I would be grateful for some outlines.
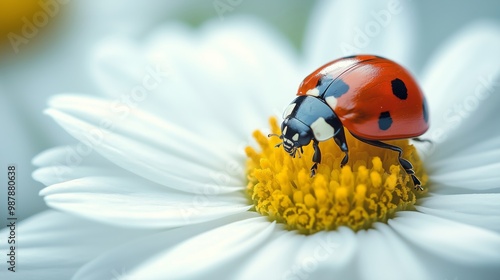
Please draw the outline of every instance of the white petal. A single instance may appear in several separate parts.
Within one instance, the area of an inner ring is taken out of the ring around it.
[[[461,195],[437,195],[420,199],[417,208],[421,212],[464,223],[500,232],[500,204],[498,203],[500,200],[500,194],[463,194]]]
[[[115,177],[131,176],[131,173],[115,165],[98,154],[93,151],[93,149],[80,143],[72,146],[63,146],[50,149],[43,152],[38,155],[32,160],[33,164],[42,167],[34,171],[32,175],[34,179],[42,183],[47,186],[75,179],[91,176],[117,176]]]
[[[265,245],[268,238],[273,231],[275,223],[271,223],[265,218],[261,216],[237,222],[209,231],[182,243],[138,268],[131,273],[132,277],[142,278],[160,279],[166,276],[176,279],[191,279],[203,277],[209,279],[231,278],[233,272],[255,249]],[[166,262],[170,265],[165,266]]]
[[[500,188],[500,173],[497,172],[500,170],[500,163],[496,162],[497,163],[486,164],[483,166],[476,166],[460,170],[451,170],[440,172],[434,172],[428,177],[438,185],[450,186],[453,188],[459,188],[479,191],[482,190],[492,190]],[[439,188],[436,185],[436,190]]]
[[[411,67],[415,40],[414,7],[410,1],[388,1],[384,0],[370,1],[329,1],[325,0],[319,2],[310,16],[311,20],[308,24],[304,46],[309,67],[317,67],[329,61],[342,56],[363,53],[369,53],[384,56]]]
[[[358,232],[356,237],[359,244],[359,251],[358,256],[359,260],[359,264],[356,270],[360,275],[359,279],[401,279],[402,275],[407,279],[432,279],[423,263],[418,257],[411,246],[408,246],[395,231],[385,224],[377,223],[374,229]]]
[[[52,107],[45,112],[51,116],[73,136],[119,166],[137,175],[166,186],[184,191],[203,193],[207,186],[215,186],[219,193],[235,191],[242,188],[243,168],[234,165],[235,160],[229,156],[224,156],[224,152],[214,148],[185,129],[169,123],[143,111],[135,110],[127,116],[118,115],[108,108],[110,104],[101,100],[91,98],[71,96],[61,96],[51,100]]]
[[[240,269],[235,272],[234,279],[257,279],[262,276],[262,272],[265,271],[266,278],[273,279],[284,279],[291,278],[294,272],[290,272],[295,259],[296,250],[301,246],[306,239],[304,236],[291,231],[287,231],[281,224],[276,224],[276,232],[271,236],[267,242],[250,254],[245,262],[240,265]]]
[[[452,279],[457,276],[460,279],[495,279],[492,276],[500,272],[498,264],[500,263],[500,235],[491,231],[417,212],[406,211],[398,213],[396,218],[389,220],[389,225],[395,229],[409,244],[412,244],[417,252],[421,252],[421,261],[425,262],[427,269],[434,273],[433,277],[440,279],[447,277]]]
[[[152,231],[140,230],[125,230],[83,220],[69,215],[51,211],[47,211],[30,218],[18,224],[16,229],[17,271],[13,273],[7,270],[4,261],[0,275],[1,279],[70,279],[79,267],[106,251],[118,245],[142,236],[152,233]],[[7,242],[8,229],[3,229],[0,233],[4,242],[0,242],[0,251],[2,256],[6,256],[10,251],[10,246]]]
[[[115,176],[116,178],[120,178],[126,176],[130,176],[131,174],[122,169],[117,168],[110,168],[98,166],[79,166],[78,168],[70,167],[63,165],[55,165],[48,167],[40,168],[34,171],[32,175],[35,180],[40,182],[47,186],[49,186],[68,181],[81,178],[93,176]]]
[[[435,159],[450,157],[464,149],[476,144],[485,139],[499,137],[499,131],[495,117],[498,113],[497,105],[500,101],[498,92],[500,92],[500,64],[496,62],[500,60],[500,27],[494,24],[483,22],[471,26],[454,37],[437,52],[426,69],[423,86],[428,100],[431,123],[431,127],[426,136],[434,141],[434,149],[429,152],[431,161]]]
[[[76,145],[71,145],[54,147],[50,149],[46,150],[35,156],[32,160],[33,165],[41,167],[45,167],[57,165],[78,166],[84,163],[88,165],[100,165],[98,166],[111,165],[102,159],[104,159],[96,153],[93,153],[92,149],[88,147],[83,145],[78,144]]]
[[[136,242],[130,243],[104,255],[83,267],[76,275],[74,279],[108,279],[112,277],[112,271],[123,272],[122,276],[131,279],[163,279],[167,278],[178,279],[181,275],[186,277],[190,274],[203,273],[198,278],[208,278],[213,273],[229,273],[239,260],[254,249],[259,247],[273,229],[274,225],[256,213],[247,212],[207,223],[179,228],[163,232]]]
[[[488,138],[480,139],[478,139],[475,143],[470,145],[459,151],[458,150],[456,154],[457,156],[466,155],[472,155],[477,153],[481,153],[494,152],[499,149],[500,149],[500,135],[497,136]]]
[[[50,207],[109,224],[131,227],[162,228],[184,226],[190,224],[203,222],[238,213],[247,211],[250,207],[243,193],[237,193],[222,195],[196,195],[172,190],[135,176],[112,176],[108,175],[96,176],[88,176],[53,185],[44,189],[40,193]]]
[[[273,279],[343,279],[352,278],[355,269],[353,260],[358,247],[354,233],[350,229],[344,228],[339,228],[338,231],[330,232],[320,232],[313,235],[307,236],[288,231],[282,227],[265,245],[252,255],[243,266],[243,270],[234,278],[241,279],[257,279],[262,276],[262,272],[265,271],[266,278]]]
[[[181,26],[167,26],[156,31],[150,37],[147,44],[140,46],[129,41],[117,40],[107,42],[97,49],[94,61],[96,75],[106,91],[113,96],[130,96],[135,88],[140,87],[147,88],[144,100],[136,102],[138,106],[192,130],[208,141],[223,141],[225,137],[231,140],[244,139],[255,129],[265,124],[269,115],[278,113],[293,97],[299,82],[296,59],[291,46],[269,27],[254,19],[241,17],[225,20],[222,25],[218,20],[207,23],[199,31],[193,31]],[[151,76],[160,76],[152,86],[144,86],[144,80]],[[199,125],[205,122],[208,116],[218,125]],[[151,75],[155,72],[161,75]]]
[[[441,158],[431,162],[426,162],[426,168],[432,171],[433,174],[443,174],[448,172],[465,171],[475,168],[479,168],[497,163],[500,156],[500,148],[496,147],[496,148],[481,147],[481,145],[475,145],[467,149],[463,150],[449,158]],[[495,174],[483,172],[482,174],[487,178]],[[476,149],[474,148],[482,149],[479,151],[474,151],[470,148]],[[479,177],[477,173],[475,177]],[[481,142],[482,145],[485,142]]]
[[[186,79],[195,96],[184,94],[183,98],[194,98],[189,104],[196,106],[195,102],[203,99],[206,103],[199,107],[201,111],[216,113],[220,110],[233,113],[237,119],[244,121],[243,115],[263,112],[269,114],[276,105],[284,106],[279,103],[293,97],[299,82],[290,83],[297,73],[298,68],[296,55],[291,45],[281,35],[265,24],[253,18],[247,17],[237,17],[226,21],[222,24],[218,21],[211,21],[204,25],[199,32],[198,37],[194,37],[182,46],[184,52],[170,41],[170,34],[161,30],[152,35],[146,50],[148,61],[164,61],[177,60],[169,63],[177,78]],[[245,101],[247,106],[226,106],[232,102],[240,102]],[[175,55],[167,55],[168,50]],[[199,96],[204,93],[210,93],[206,96]]]
[[[336,275],[339,279],[348,278],[352,275],[352,270],[354,267],[354,261],[360,250],[359,244],[355,233],[350,228],[342,227],[332,232],[320,232],[311,237],[310,239],[309,245],[303,244],[302,251],[308,252],[303,256],[317,258],[318,262],[318,269],[311,273],[313,279],[319,279],[320,277],[324,279],[331,279],[330,275]],[[319,255],[320,248],[324,251],[323,256]],[[303,260],[302,265],[305,269],[305,263]],[[325,258],[324,253],[327,253]]]

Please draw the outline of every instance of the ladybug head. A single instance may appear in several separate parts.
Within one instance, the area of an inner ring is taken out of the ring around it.
[[[298,149],[302,150],[302,146],[308,145],[313,137],[311,129],[306,125],[302,122],[294,118],[286,118],[283,122],[281,126],[282,135],[277,135],[284,141],[276,146],[278,147],[283,144],[283,149],[293,157],[296,155]]]

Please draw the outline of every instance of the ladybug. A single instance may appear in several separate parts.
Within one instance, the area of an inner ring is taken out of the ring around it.
[[[311,168],[311,176],[315,175],[318,164],[321,160],[321,153],[318,143],[333,138],[335,142],[345,154],[341,162],[342,167],[348,162],[348,148],[344,131],[344,127],[356,138],[361,141],[374,146],[394,151],[399,153],[398,159],[400,164],[411,177],[415,187],[422,190],[421,183],[414,173],[412,164],[402,157],[402,148],[381,141],[418,137],[429,129],[429,119],[427,106],[425,98],[420,88],[410,73],[397,63],[382,57],[371,55],[355,55],[341,58],[330,62],[320,67],[305,78],[300,85],[296,97],[284,111],[281,127],[282,135],[278,135],[282,141],[277,147],[282,145],[285,151],[295,158],[297,151],[303,152],[302,147],[313,141],[314,154],[312,159],[314,163]]]

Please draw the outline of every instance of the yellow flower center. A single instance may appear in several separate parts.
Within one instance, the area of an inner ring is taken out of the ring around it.
[[[255,207],[255,211],[285,225],[289,230],[297,230],[304,234],[310,234],[323,230],[331,230],[341,226],[347,226],[356,231],[369,228],[376,222],[387,222],[397,211],[412,210],[417,198],[425,194],[427,190],[422,191],[414,190],[413,182],[398,162],[398,153],[366,144],[354,138],[346,130],[346,137],[349,147],[349,163],[341,169],[340,163],[344,155],[331,139],[319,144],[322,154],[322,160],[314,177],[309,176],[314,151],[312,145],[304,147],[302,156],[293,158],[281,148],[274,147],[281,141],[278,137],[269,138],[260,131],[256,131],[252,134],[260,147],[260,152],[251,147],[246,147],[245,151],[248,157],[247,168],[248,183],[247,192]],[[415,173],[425,187],[428,178],[424,171],[422,162],[413,146],[406,140],[386,141],[403,149],[403,157],[413,164]],[[271,133],[281,134],[276,118],[270,118]]]

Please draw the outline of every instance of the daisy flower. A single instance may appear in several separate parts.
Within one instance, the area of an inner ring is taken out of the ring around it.
[[[73,279],[257,279],[479,279],[495,279],[500,271],[499,189],[498,164],[499,137],[494,120],[495,105],[498,101],[500,29],[490,22],[473,25],[450,40],[436,55],[420,79],[428,100],[431,128],[425,137],[433,141],[433,145],[412,146],[407,140],[397,141],[424,184],[425,192],[415,191],[408,177],[397,165],[394,153],[366,146],[349,138],[351,160],[346,167],[340,168],[341,153],[331,142],[323,142],[324,159],[314,179],[309,176],[312,148],[306,147],[301,158],[292,158],[274,146],[278,141],[265,135],[278,132],[276,115],[290,102],[302,78],[321,64],[354,51],[373,52],[411,66],[411,5],[394,7],[382,2],[361,10],[354,4],[324,2],[315,13],[305,41],[305,58],[303,62],[285,40],[265,26],[248,18],[206,24],[201,30],[194,33],[181,26],[169,26],[154,32],[143,45],[118,38],[104,43],[95,54],[96,78],[108,98],[95,98],[69,94],[52,98],[46,113],[79,141],[78,145],[51,149],[33,160],[40,167],[33,176],[48,186],[41,193],[50,207],[99,223],[74,221],[65,214],[50,213],[32,220],[34,224],[53,218],[50,230],[65,228],[76,231],[37,241],[36,237],[43,229],[34,229],[30,237],[34,270],[36,247],[47,241],[54,246],[43,253],[59,256],[67,255],[65,276],[74,271]],[[376,14],[392,21],[375,34]],[[362,31],[346,34],[340,26],[349,26]],[[77,231],[87,228],[95,235],[83,236]],[[77,260],[75,250],[81,250],[85,253]],[[57,240],[69,245],[61,250]],[[338,34],[332,33],[332,26],[339,26]]]

